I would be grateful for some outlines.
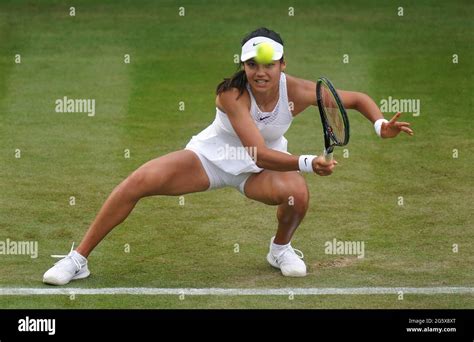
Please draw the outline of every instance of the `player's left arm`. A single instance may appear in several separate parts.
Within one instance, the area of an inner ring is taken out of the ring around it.
[[[379,108],[372,98],[366,94],[359,92],[347,91],[336,89],[337,92],[343,104],[346,109],[354,109],[358,111],[374,124],[378,119],[385,119]],[[413,135],[413,130],[409,127],[411,123],[397,121],[402,113],[398,112],[392,117],[390,121],[382,123],[381,132],[381,138],[391,138],[396,136],[402,131],[410,135]]]
[[[352,109],[356,110],[365,116],[373,124],[380,119],[384,119],[384,117],[377,105],[369,96],[363,93],[359,92],[341,90],[337,89],[337,92],[343,104],[346,109]],[[316,93],[316,83],[308,80],[296,79],[296,82],[300,91],[294,93],[297,101],[301,101],[304,107],[307,107],[311,105],[317,106]],[[396,113],[390,121],[382,123],[381,132],[381,138],[391,138],[396,136],[402,131],[410,135],[413,135],[413,130],[409,127],[410,123],[397,121],[401,114],[402,113]]]

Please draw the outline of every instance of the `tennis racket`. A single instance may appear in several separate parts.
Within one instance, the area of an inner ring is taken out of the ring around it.
[[[347,145],[349,141],[349,122],[346,111],[332,83],[326,77],[322,77],[317,80],[316,93],[317,101],[323,129],[325,149],[324,150],[324,155],[327,160],[332,160],[334,147]]]

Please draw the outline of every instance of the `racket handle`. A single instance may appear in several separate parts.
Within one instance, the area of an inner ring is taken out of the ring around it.
[[[324,153],[324,157],[326,160],[327,161],[332,161],[333,159],[333,154],[331,151],[329,154],[325,148]]]

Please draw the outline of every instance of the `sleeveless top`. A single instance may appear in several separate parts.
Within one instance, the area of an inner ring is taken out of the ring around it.
[[[248,172],[257,173],[263,170],[256,165],[254,159],[258,157],[258,151],[246,150],[232,126],[227,114],[216,108],[216,117],[212,124],[191,139],[185,148],[197,151],[207,159],[225,172],[235,175]],[[281,72],[279,84],[279,98],[275,107],[272,112],[264,112],[259,109],[248,82],[246,86],[250,96],[251,102],[250,113],[256,125],[265,141],[266,147],[276,150],[287,153],[287,139],[283,136],[290,127],[293,117],[289,106],[285,74]]]

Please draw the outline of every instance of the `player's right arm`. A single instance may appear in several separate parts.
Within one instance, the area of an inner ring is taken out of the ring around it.
[[[298,160],[298,156],[291,155],[268,148],[253,119],[248,108],[248,99],[243,96],[238,97],[238,89],[232,89],[220,94],[218,100],[220,107],[227,115],[236,133],[240,139],[244,147],[251,148],[256,150],[256,165],[261,168],[278,171],[293,171],[299,169]],[[314,171],[321,175],[328,175],[332,173],[333,165],[327,163],[321,156],[313,160],[313,167]]]

